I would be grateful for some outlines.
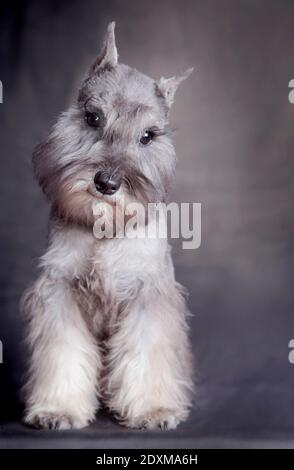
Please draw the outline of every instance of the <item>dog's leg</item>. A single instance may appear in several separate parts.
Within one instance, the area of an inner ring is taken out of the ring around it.
[[[31,363],[25,388],[26,404],[25,422],[37,428],[59,429],[78,428],[84,427],[94,418],[97,407],[97,384],[98,372],[101,368],[99,351],[72,293],[71,288],[65,280],[51,278],[49,274],[44,273],[30,290],[26,294],[24,300],[24,308],[27,313],[29,322],[28,342],[31,349]]]
[[[149,428],[174,429],[178,423],[187,417],[190,404],[192,387],[191,370],[191,355],[187,335],[186,315],[184,302],[177,286],[172,283],[160,290],[160,284],[152,288],[144,287],[138,297],[122,315],[119,320],[116,332],[112,335],[109,341],[108,368],[108,379],[106,383],[106,391],[108,398],[108,406],[126,426],[137,428]]]

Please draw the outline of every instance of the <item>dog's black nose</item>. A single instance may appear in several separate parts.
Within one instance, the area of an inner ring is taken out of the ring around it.
[[[98,171],[95,175],[94,179],[94,183],[97,190],[98,191],[104,194],[111,195],[118,191],[119,188],[121,184],[121,180],[119,176],[115,176],[111,174],[106,171]]]

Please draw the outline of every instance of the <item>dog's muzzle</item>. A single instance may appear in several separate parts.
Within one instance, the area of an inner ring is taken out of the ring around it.
[[[117,192],[121,185],[121,177],[117,175],[114,175],[106,171],[98,171],[95,175],[94,179],[94,183],[97,191],[101,192],[100,193],[108,195],[112,195]]]

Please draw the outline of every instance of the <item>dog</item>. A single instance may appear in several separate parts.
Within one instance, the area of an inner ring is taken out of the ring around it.
[[[168,125],[169,113],[178,85],[191,74],[192,68],[179,76],[156,81],[128,66],[119,63],[115,39],[115,23],[111,22],[108,27],[103,47],[81,86],[77,98],[68,111],[61,115],[46,141],[38,145],[33,154],[33,164],[36,177],[51,205],[48,248],[40,262],[41,274],[32,287],[24,293],[21,307],[27,320],[27,338],[30,354],[28,373],[24,387],[25,407],[24,422],[36,428],[57,429],[83,428],[93,421],[97,410],[103,406],[123,425],[138,429],[173,429],[189,415],[193,390],[192,358],[187,320],[188,312],[183,289],[175,280],[168,239],[155,236],[143,236],[147,225],[150,234],[156,233],[156,220],[151,214],[131,229],[138,237],[116,236],[122,228],[116,227],[113,237],[96,237],[92,229],[99,218],[93,207],[103,208],[109,221],[118,213],[128,204],[139,203],[145,208],[151,203],[164,203],[175,174],[176,156]]]

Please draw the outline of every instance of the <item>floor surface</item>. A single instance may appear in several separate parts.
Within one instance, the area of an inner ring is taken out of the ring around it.
[[[293,394],[291,390],[286,391],[280,387],[268,389],[261,387],[234,389],[223,388],[215,389],[199,387],[198,394],[198,404],[194,408],[188,420],[173,431],[137,431],[127,429],[119,425],[103,413],[98,415],[96,422],[87,428],[76,431],[42,431],[30,429],[17,421],[1,422],[0,427],[0,448],[88,448],[99,449],[122,448],[195,448],[294,448],[294,413],[290,414],[289,410],[293,401]]]

